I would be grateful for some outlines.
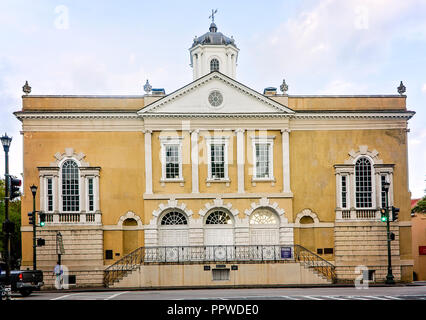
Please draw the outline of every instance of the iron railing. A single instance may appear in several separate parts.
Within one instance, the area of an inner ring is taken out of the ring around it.
[[[300,245],[295,245],[295,260],[299,262],[306,267],[314,270],[319,273],[326,278],[334,283],[336,280],[335,266],[326,260],[324,259]]]
[[[215,246],[176,246],[140,247],[113,264],[106,269],[104,273],[104,285],[108,286],[120,280],[130,272],[139,268],[141,264],[150,264],[154,263],[167,264],[175,263],[179,264],[186,263],[202,263],[231,262],[259,263],[266,262],[299,262],[308,268],[312,268],[328,279],[334,281],[335,274],[333,265],[305,248],[298,245],[217,245]]]

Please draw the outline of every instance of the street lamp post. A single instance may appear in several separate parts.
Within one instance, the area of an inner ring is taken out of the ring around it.
[[[8,224],[9,222],[9,184],[9,172],[8,155],[11,142],[12,138],[7,136],[6,132],[5,135],[1,137],[1,141],[5,154],[5,223]],[[10,280],[10,236],[9,231],[11,230],[6,230],[5,238],[4,243],[5,241],[6,255],[6,276],[5,283],[6,299],[10,298],[11,285]]]
[[[30,187],[33,197],[33,270],[37,270],[36,263],[36,226],[37,222],[36,215],[36,209],[35,198],[37,190],[37,186],[34,185],[34,184]]]
[[[388,260],[388,267],[386,279],[385,283],[388,284],[393,284],[395,283],[393,273],[392,275],[391,254],[391,245],[390,228],[390,224],[389,217],[390,219],[389,210],[388,199],[388,195],[390,184],[387,180],[383,184],[383,188],[386,194],[385,201],[386,218],[387,236],[387,240]]]

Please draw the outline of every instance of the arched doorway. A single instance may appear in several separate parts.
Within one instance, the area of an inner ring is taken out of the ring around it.
[[[132,218],[128,218],[123,221],[123,239],[122,237],[123,245],[123,256],[127,255],[133,251],[138,248],[138,230],[135,228],[139,225],[138,224],[136,220]]]
[[[250,217],[250,245],[279,245],[279,220],[277,215],[268,208],[259,208],[252,213]]]
[[[159,246],[188,246],[189,244],[188,225],[188,221],[186,216],[183,212],[173,209],[165,212],[160,220],[159,231]]]
[[[223,209],[214,209],[206,215],[204,230],[204,240],[206,251],[206,257],[214,261],[231,260],[235,257],[234,242],[234,221],[229,212]]]

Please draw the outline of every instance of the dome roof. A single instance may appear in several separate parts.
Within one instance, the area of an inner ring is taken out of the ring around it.
[[[217,32],[217,27],[215,23],[211,23],[209,30],[211,30],[199,37],[195,37],[192,47],[194,47],[198,45],[198,44],[205,45],[232,45],[236,47],[234,39],[232,37],[230,38],[227,37],[220,32]]]

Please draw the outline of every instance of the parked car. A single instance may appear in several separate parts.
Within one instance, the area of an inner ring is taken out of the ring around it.
[[[11,282],[11,288],[12,292],[20,292],[21,295],[25,297],[30,295],[34,291],[38,291],[44,285],[43,278],[43,272],[40,270],[14,270],[10,272]],[[1,270],[0,277],[0,285],[2,293],[5,285],[6,277],[6,272]]]

